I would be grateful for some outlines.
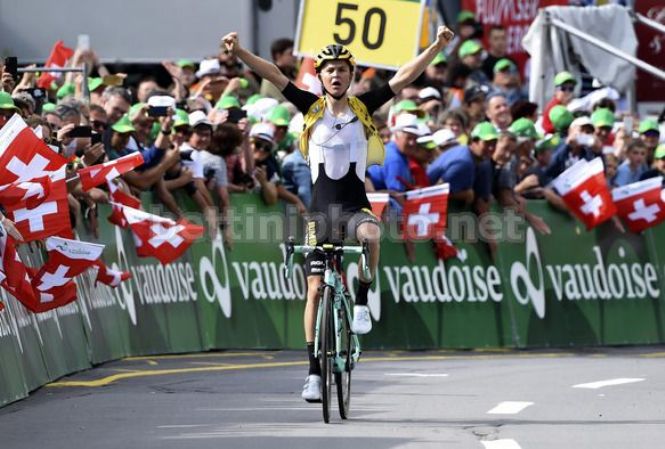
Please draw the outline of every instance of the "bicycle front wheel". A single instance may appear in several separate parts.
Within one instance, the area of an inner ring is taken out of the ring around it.
[[[351,394],[351,374],[352,364],[351,341],[352,337],[349,324],[350,322],[346,307],[340,307],[338,316],[341,327],[341,350],[340,357],[343,361],[344,365],[341,371],[337,370],[334,375],[335,380],[340,417],[343,419],[347,419],[349,415],[350,400]]]
[[[323,418],[325,423],[329,423],[332,395],[332,386],[333,378],[332,374],[333,368],[333,360],[335,348],[334,337],[333,315],[331,311],[332,307],[332,292],[330,286],[325,286],[319,306],[322,308],[322,313],[319,334],[319,349],[320,365],[322,373],[322,398]]]

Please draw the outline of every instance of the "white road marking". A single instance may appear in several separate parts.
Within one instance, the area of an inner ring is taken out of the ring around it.
[[[632,383],[640,382],[646,380],[643,378],[617,378],[588,383],[573,385],[572,388],[598,389],[603,387],[610,386]]]
[[[533,402],[506,401],[500,403],[486,413],[491,414],[515,414],[519,413],[526,408],[534,404]]]
[[[499,439],[501,440],[485,441],[480,441],[486,449],[521,449],[521,447],[515,440],[511,439]]]
[[[448,377],[448,374],[438,374],[416,373],[384,373],[385,376],[400,377],[423,377],[421,378],[430,377]]]

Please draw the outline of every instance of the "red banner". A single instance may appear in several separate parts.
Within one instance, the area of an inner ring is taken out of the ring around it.
[[[635,28],[639,44],[637,54],[637,58],[661,69],[665,68],[665,34],[636,21]],[[665,80],[661,80],[644,71],[637,69],[636,93],[638,102],[661,102],[665,101]],[[661,0],[637,0],[635,5],[636,11],[650,19],[665,25],[665,3]]]

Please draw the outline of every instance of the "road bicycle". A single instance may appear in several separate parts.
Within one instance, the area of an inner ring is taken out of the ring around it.
[[[325,269],[319,295],[315,333],[315,342],[314,354],[319,359],[322,375],[322,405],[324,422],[329,424],[332,398],[332,383],[336,385],[338,407],[341,419],[347,419],[349,415],[351,392],[351,373],[360,358],[361,350],[358,337],[351,330],[352,315],[349,294],[345,286],[342,265],[343,254],[353,254],[360,255],[360,268],[368,279],[369,275],[367,243],[360,246],[343,246],[343,244],[324,244],[315,246],[295,245],[293,238],[289,238],[286,244],[285,261],[285,277],[289,278],[292,273],[294,254],[307,254],[313,251],[319,251],[325,255]]]

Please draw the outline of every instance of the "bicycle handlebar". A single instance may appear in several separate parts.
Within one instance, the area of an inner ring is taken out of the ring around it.
[[[349,246],[329,244],[325,244],[312,246],[308,245],[295,245],[294,237],[289,237],[286,243],[286,250],[284,264],[285,269],[284,274],[285,278],[291,278],[294,254],[299,254],[308,253],[316,250],[326,253],[358,254],[361,255],[361,268],[366,278],[370,277],[368,264],[369,258],[369,249],[366,241],[360,246]]]

